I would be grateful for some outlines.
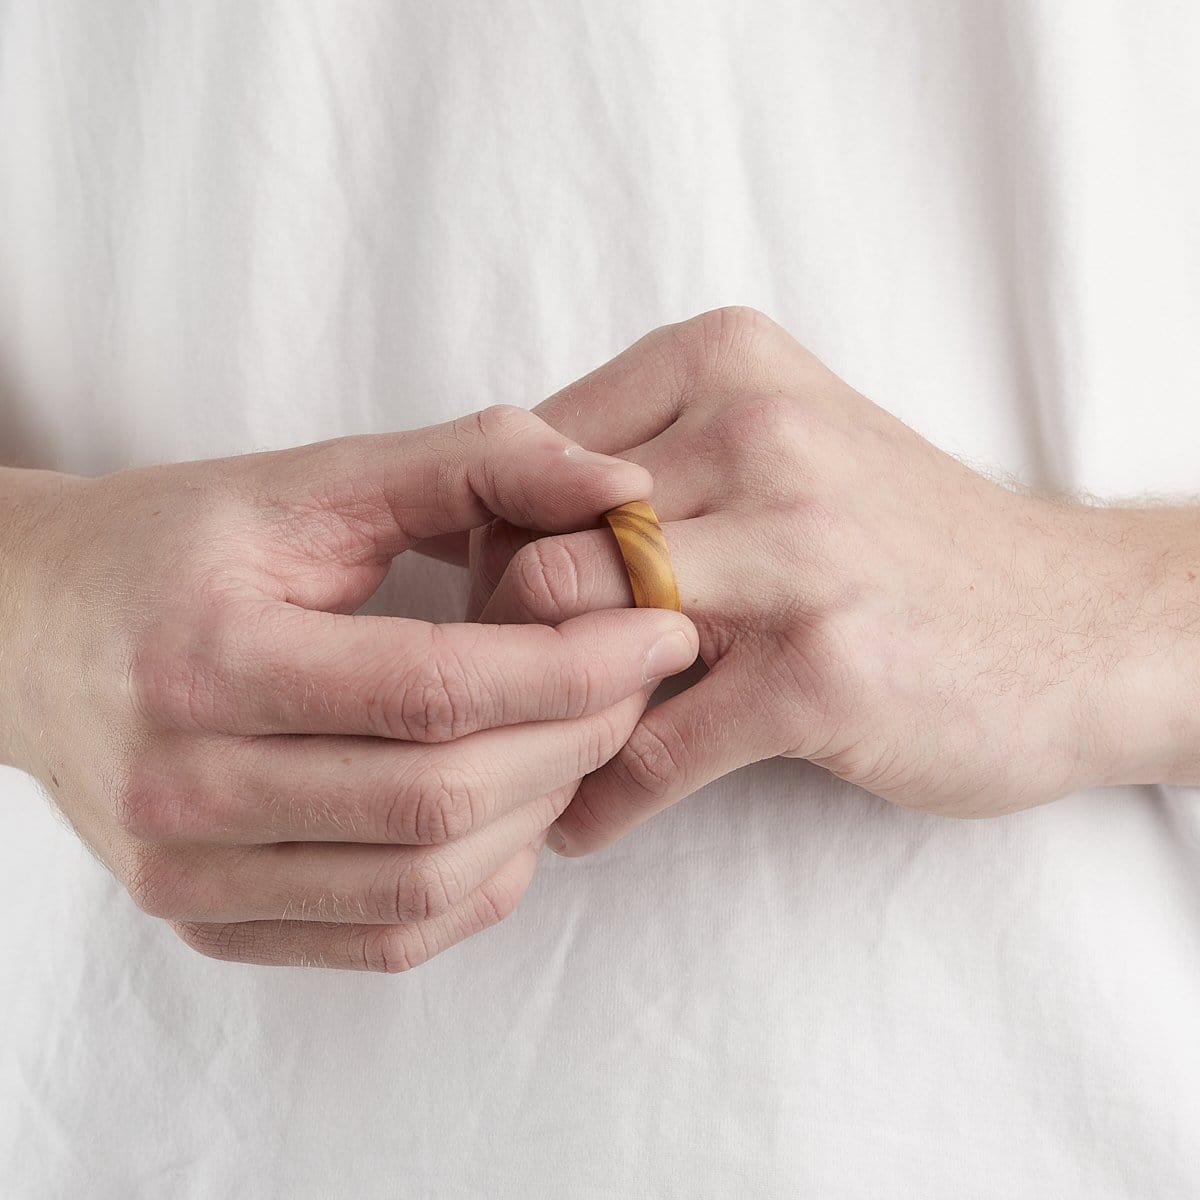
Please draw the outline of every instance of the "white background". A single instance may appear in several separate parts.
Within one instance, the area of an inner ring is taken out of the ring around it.
[[[89,473],[431,423],[499,401],[530,406],[660,324],[730,302],[761,307],[859,389],[957,455],[1036,485],[1120,496],[1200,493],[1200,7],[1189,3],[1017,2],[387,3],[382,0],[0,0],[0,461]],[[221,964],[199,957],[136,908],[26,777],[0,770],[0,1192],[22,1197],[923,1197],[1173,1198],[1200,1195],[1200,793],[1141,788],[1089,793],[1001,821],[968,824],[897,811],[801,762],[775,761],[727,777],[606,852],[578,862],[546,856],[514,917],[411,974],[390,978]],[[379,609],[457,620],[464,590],[451,567],[397,563]]]

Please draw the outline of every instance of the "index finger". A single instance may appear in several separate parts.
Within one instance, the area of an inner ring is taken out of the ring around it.
[[[236,734],[310,733],[374,736],[421,742],[447,741],[481,729],[535,721],[575,718],[607,708],[642,688],[648,680],[680,672],[696,659],[699,636],[688,617],[658,609],[601,611],[577,616],[555,627],[543,625],[432,624],[406,618],[336,614],[265,601],[239,607],[240,619],[227,620],[218,633],[187,653],[187,668],[142,701],[153,716],[170,727]]]

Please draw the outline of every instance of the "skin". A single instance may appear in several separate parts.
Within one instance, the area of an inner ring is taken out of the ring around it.
[[[808,758],[898,804],[959,816],[998,816],[1092,784],[1200,781],[1200,510],[1098,507],[1010,490],[971,472],[847,386],[760,312],[733,307],[658,329],[530,414],[502,407],[412,434],[344,438],[282,452],[121,472],[97,479],[0,468],[0,760],[31,773],[138,904],[206,956],[256,962],[402,971],[508,915],[525,892],[547,829],[568,855],[592,852],[723,773],[776,754]],[[472,565],[471,625],[351,615],[381,583],[392,557],[409,549]],[[690,617],[632,610],[628,579],[600,513],[651,491]],[[695,684],[649,708],[655,680],[688,667],[699,648],[707,670]],[[576,443],[620,460],[576,454]],[[667,658],[646,657],[665,638]]]
[[[585,777],[619,749],[640,716],[646,681],[683,669],[696,658],[697,634],[688,618],[665,612],[595,611],[552,627],[445,623],[353,614],[383,581],[392,558],[414,547],[430,550],[499,515],[519,526],[566,530],[594,525],[608,507],[648,495],[652,481],[639,466],[590,454],[522,409],[496,407],[445,425],[403,434],[343,438],[284,451],[125,471],[94,479],[34,471],[0,470],[0,759],[37,777],[93,853],[127,888],[137,905],[206,956],[247,961],[399,972],[510,914],[528,885],[546,831]]]
[[[1092,505],[1007,488],[966,468],[844,383],[769,318],[749,308],[725,308],[654,330],[608,363],[550,398],[535,410],[547,423],[586,446],[642,465],[655,476],[653,503],[664,525],[686,612],[696,624],[706,673],[688,688],[647,709],[618,754],[585,778],[547,843],[569,856],[594,852],[724,773],[774,755],[806,758],[898,805],[964,818],[1005,815],[1089,786],[1124,783],[1197,784],[1200,779],[1200,511],[1191,506],[1125,507]],[[499,520],[471,536],[472,614],[487,622],[551,622],[632,602],[614,538],[604,529],[548,536]]]

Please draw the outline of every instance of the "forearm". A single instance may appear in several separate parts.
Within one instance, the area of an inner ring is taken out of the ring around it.
[[[1096,749],[1101,767],[1098,782],[1200,785],[1200,506],[1100,508],[1087,510],[1085,537],[1080,549],[1088,560],[1082,584],[1095,589],[1086,637],[1093,633],[1090,667],[1096,686]]]
[[[48,598],[44,587],[48,574],[43,565],[51,562],[54,539],[46,525],[64,490],[77,478],[57,472],[0,467],[0,764],[29,768],[20,717],[29,707],[27,671],[37,633],[37,614]]]

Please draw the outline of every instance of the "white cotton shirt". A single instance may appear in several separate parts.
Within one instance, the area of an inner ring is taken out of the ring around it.
[[[329,0],[0,0],[0,462],[88,474],[430,424],[500,401],[529,407],[656,327],[726,303],[760,307],[859,389],[955,455],[1034,484],[1119,496],[1200,492],[1200,7],[1186,2],[634,2]],[[587,860],[543,859],[513,917],[400,977],[219,963],[199,956],[136,907],[26,776],[0,769],[0,1194],[7,1198],[509,1198],[752,1197],[1111,1200],[1200,1196],[1200,792],[1152,788],[1101,789],[1005,819],[969,823],[899,811],[803,762],[775,760],[732,774]],[[390,574],[375,611],[460,620],[466,585],[456,568],[406,556]]]

